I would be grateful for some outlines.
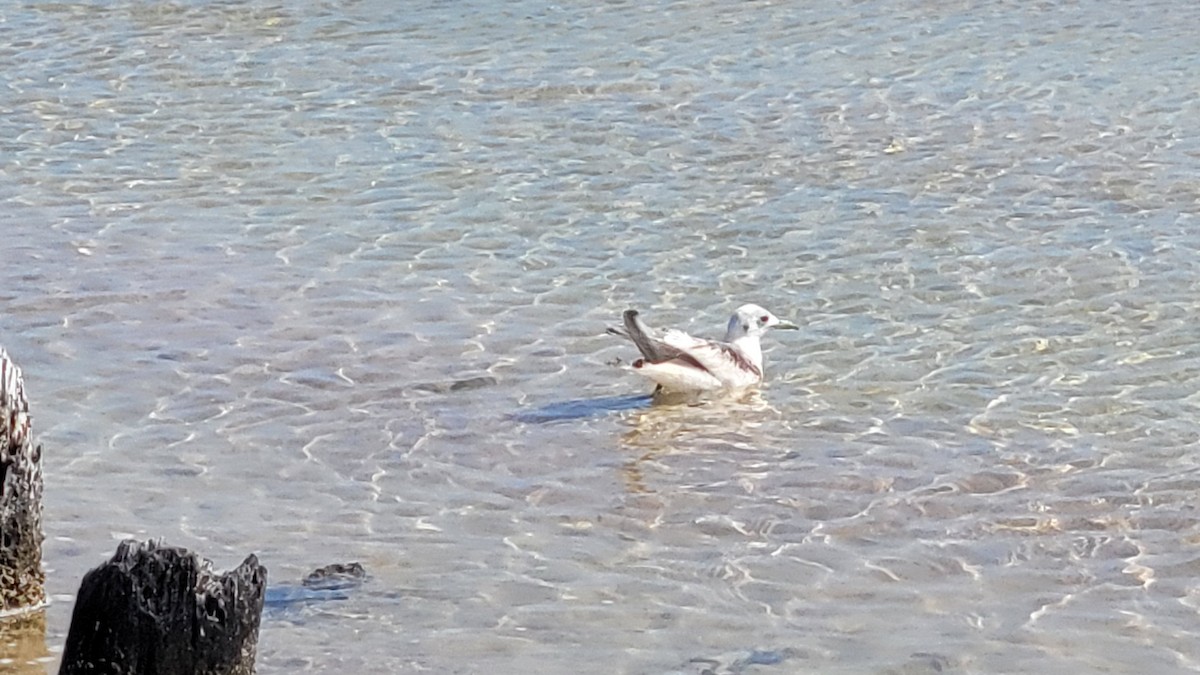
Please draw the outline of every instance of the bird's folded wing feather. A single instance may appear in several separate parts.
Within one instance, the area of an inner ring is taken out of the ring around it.
[[[669,330],[663,336],[661,342],[676,350],[697,364],[702,368],[719,377],[721,373],[741,370],[750,372],[761,378],[761,370],[750,362],[744,355],[729,344],[691,336],[678,330]]]

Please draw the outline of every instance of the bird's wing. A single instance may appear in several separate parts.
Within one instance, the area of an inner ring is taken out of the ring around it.
[[[661,342],[680,353],[676,360],[687,360],[725,382],[743,380],[748,373],[759,380],[762,376],[761,368],[750,361],[744,354],[728,343],[694,337],[677,330],[670,330],[665,333]]]
[[[691,336],[679,330],[668,330],[660,337],[640,320],[637,310],[627,310],[623,316],[623,327],[608,327],[607,332],[630,340],[637,346],[647,364],[664,365],[699,371],[726,385],[744,383],[762,378],[761,369],[730,344]],[[643,363],[637,362],[634,367],[641,367]]]

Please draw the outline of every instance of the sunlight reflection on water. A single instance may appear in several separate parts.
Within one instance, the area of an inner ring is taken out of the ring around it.
[[[303,621],[265,620],[258,672],[729,672],[795,669],[825,672],[1176,672],[1196,664],[1196,481],[1198,204],[1196,7],[1167,1],[1141,7],[1012,3],[957,8],[923,2],[542,5],[317,6],[111,3],[32,5],[5,10],[0,220],[4,226],[3,343],[24,368],[46,459],[46,562],[52,594],[47,644],[62,645],[77,580],[127,536],[163,537],[230,566],[254,550],[280,581],[347,556],[364,561],[372,579],[346,598],[313,604]],[[645,383],[609,364],[631,348],[603,333],[631,305],[696,334],[717,335],[732,307],[758,301],[805,329],[767,342],[767,385],[748,399],[650,407]]]

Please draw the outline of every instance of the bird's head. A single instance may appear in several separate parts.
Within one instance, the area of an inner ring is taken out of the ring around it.
[[[727,329],[726,341],[730,341],[747,335],[760,336],[765,333],[768,328],[787,329],[799,329],[797,325],[780,319],[770,312],[760,306],[753,304],[747,304],[738,308],[730,319]]]

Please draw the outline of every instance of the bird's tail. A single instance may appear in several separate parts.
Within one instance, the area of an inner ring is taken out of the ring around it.
[[[664,345],[655,338],[652,330],[643,323],[639,317],[637,310],[630,309],[623,312],[623,327],[608,327],[607,332],[630,340],[635,344],[645,359],[653,363],[661,361],[670,356],[663,351]]]

